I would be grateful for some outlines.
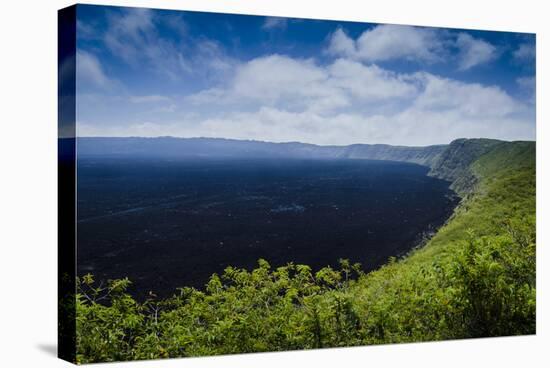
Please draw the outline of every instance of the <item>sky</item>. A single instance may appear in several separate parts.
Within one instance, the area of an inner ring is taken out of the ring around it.
[[[482,137],[509,140],[535,140],[535,34],[481,31],[396,25],[131,8],[78,5],[76,70],[77,86],[77,136],[141,136],[212,137],[283,142],[295,141],[325,145],[344,145],[356,143],[379,143],[414,146],[448,143],[454,139]]]

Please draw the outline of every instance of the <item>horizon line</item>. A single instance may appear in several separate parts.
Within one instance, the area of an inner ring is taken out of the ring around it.
[[[283,141],[279,142],[264,140],[242,138],[208,137],[202,136],[186,137],[166,135],[161,136],[77,136],[65,137],[59,136],[58,139],[76,139],[80,138],[91,139],[165,139],[198,140],[221,140],[232,141],[249,142],[273,144],[299,144],[316,146],[321,147],[344,147],[356,145],[378,145],[398,147],[422,147],[441,146],[448,145],[457,140],[474,140],[479,139],[494,140],[504,142],[536,142],[536,140],[508,140],[484,137],[474,137],[470,138],[462,137],[456,138],[447,143],[440,143],[424,145],[410,145],[382,143],[360,143],[338,144],[321,144],[297,141]]]

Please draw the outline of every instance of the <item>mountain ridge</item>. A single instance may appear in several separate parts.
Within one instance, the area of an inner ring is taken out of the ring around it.
[[[385,144],[373,144],[329,145],[325,146],[298,142],[284,142],[280,143],[261,141],[218,138],[134,137],[78,137],[77,142],[77,152],[80,157],[140,157],[191,158],[288,158],[311,159],[365,159],[404,162],[417,164],[431,168],[428,175],[451,182],[451,188],[463,197],[472,191],[479,179],[471,168],[471,164],[484,155],[499,147],[510,145],[519,145],[520,143],[535,144],[534,142],[520,141],[511,142],[484,138],[458,138],[447,144],[423,146],[396,146]]]
[[[192,138],[158,137],[153,138],[143,137],[82,137],[78,140],[78,153],[82,156],[123,156],[178,157],[249,157],[254,154],[258,157],[311,158],[350,158],[373,159],[399,161],[415,163],[430,167],[439,154],[444,150],[447,145],[413,146],[396,146],[385,144],[320,145],[297,142],[283,142],[279,143],[263,141],[229,139],[221,138]]]

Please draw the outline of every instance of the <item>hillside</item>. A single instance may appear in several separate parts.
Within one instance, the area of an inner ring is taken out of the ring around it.
[[[461,172],[475,177],[476,184],[448,222],[424,247],[413,252],[401,261],[390,264],[362,279],[352,290],[353,299],[360,300],[364,310],[400,311],[396,314],[388,313],[381,320],[384,331],[391,331],[391,336],[372,342],[392,342],[525,334],[535,333],[535,212],[536,205],[535,160],[535,142],[492,142],[494,147],[485,151],[485,147],[478,148],[476,152],[484,152]],[[448,162],[443,167],[460,167],[456,163]],[[460,147],[453,156],[460,157]],[[471,151],[466,143],[462,148]],[[459,174],[454,183],[463,178]]]
[[[476,177],[470,166],[474,161],[497,146],[506,143],[498,140],[482,139],[457,139],[450,143],[448,147],[434,160],[431,168],[430,175],[452,182],[451,188],[460,194],[463,195],[471,191],[476,183]]]
[[[171,299],[157,300],[154,296],[142,303],[136,302],[126,291],[130,280],[111,281],[108,286],[98,286],[91,275],[78,280],[77,313],[77,359],[78,363],[313,348],[525,334],[535,334],[536,293],[535,284],[535,142],[504,142],[488,140],[458,140],[443,148],[433,148],[433,153],[384,148],[350,149],[346,157],[363,156],[421,161],[432,168],[430,174],[453,181],[453,186],[462,193],[463,200],[447,223],[423,246],[402,259],[390,259],[387,265],[365,275],[359,266],[342,260],[340,270],[326,268],[315,273],[306,265],[291,265],[273,269],[263,259],[252,272],[229,267],[223,275],[214,275],[202,291],[183,287]]]

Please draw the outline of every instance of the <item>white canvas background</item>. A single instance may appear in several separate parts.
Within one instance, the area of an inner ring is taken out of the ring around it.
[[[74,3],[60,0],[15,1],[3,1],[0,13],[0,140],[0,367],[55,367],[70,366],[55,357],[56,335],[56,289],[57,229],[56,225],[57,161],[57,10]],[[94,1],[94,4],[119,5],[329,19],[526,32],[537,32],[537,188],[538,260],[537,264],[538,296],[537,336],[501,338],[322,350],[303,352],[255,354],[218,357],[110,364],[109,367],[127,366],[132,367],[311,367],[379,366],[438,367],[497,366],[501,367],[546,366],[550,361],[550,309],[548,279],[550,264],[549,253],[545,249],[550,236],[549,209],[549,149],[549,103],[550,28],[544,1],[528,0],[519,1],[441,0],[316,1],[296,0],[154,0]]]

